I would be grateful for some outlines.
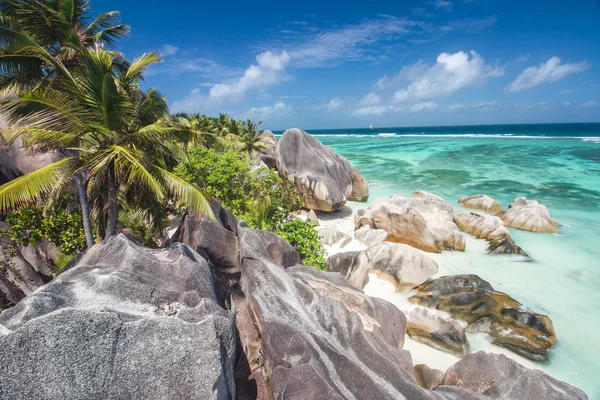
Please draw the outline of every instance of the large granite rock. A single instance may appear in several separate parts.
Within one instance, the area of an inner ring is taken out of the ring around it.
[[[319,228],[318,232],[320,241],[323,245],[330,246],[335,244],[339,242],[344,239],[350,238],[350,236],[336,228],[324,226],[324,227]]]
[[[482,210],[486,212],[498,212],[502,211],[502,206],[494,199],[484,194],[477,194],[477,195],[461,197],[458,202],[465,207],[470,208]]]
[[[128,399],[232,399],[235,395],[233,368],[235,345],[234,319],[232,313],[221,308],[216,302],[210,269],[206,261],[186,245],[176,244],[165,250],[152,250],[144,248],[121,234],[89,249],[73,265],[51,282],[28,296],[14,307],[0,314],[0,326],[4,327],[4,335],[0,336],[0,393],[2,398],[21,399],[56,399],[77,398]]]
[[[361,202],[367,202],[369,197],[369,187],[367,182],[357,169],[353,168],[353,181],[352,192],[348,200],[352,201]]]
[[[369,226],[366,225],[356,230],[354,235],[357,240],[362,243],[366,245],[370,245],[378,243],[381,243],[386,241],[388,235],[386,231],[381,229],[373,229]]]
[[[516,244],[508,231],[499,217],[471,212],[466,212],[462,210],[458,210],[454,212],[454,223],[464,232],[485,240],[489,242],[488,252],[495,254],[518,254],[527,256],[527,253]]]
[[[18,245],[11,240],[6,236],[0,236],[0,310],[8,308],[17,303],[25,297],[36,290],[45,283],[34,267],[23,255],[20,250]]]
[[[343,276],[357,289],[362,290],[368,282],[368,275],[371,268],[367,252],[363,250],[364,251],[353,251],[337,253],[327,258],[327,270],[331,272],[335,272],[339,273]]]
[[[505,347],[533,360],[541,361],[547,360],[548,350],[556,344],[556,337],[551,320],[546,316],[527,310],[516,300],[504,293],[495,291],[489,283],[476,275],[451,275],[429,281],[418,287],[415,295],[409,298],[410,302],[439,310],[447,312],[454,318],[462,320],[469,324],[467,331],[485,332],[490,335],[494,343]]]
[[[258,150],[258,155],[261,161],[268,167],[272,169],[277,169],[277,163],[275,151],[277,143],[277,141],[273,133],[269,130],[264,130],[259,137],[261,146]]]
[[[455,386],[467,389],[472,392],[498,399],[555,400],[583,400],[589,397],[581,390],[556,379],[539,370],[530,370],[503,355],[480,352],[469,355],[450,367],[447,371],[441,384]]]
[[[384,279],[389,281],[395,286],[397,291],[405,292],[423,283],[438,272],[439,268],[437,263],[429,256],[410,246],[404,244],[392,243],[379,243],[371,246],[367,249],[367,253],[369,260],[370,272],[377,274],[380,279]]]
[[[465,250],[465,241],[453,221],[453,207],[442,200],[424,194],[424,191],[410,196],[397,194],[375,200],[369,208],[359,210],[355,215],[355,229],[366,225],[372,228],[385,230],[388,234],[387,241],[407,244],[425,251],[438,253],[444,250]]]
[[[497,214],[501,218],[505,225],[519,229],[537,232],[550,232],[557,233],[556,226],[560,226],[560,224],[552,220],[546,207],[535,200],[527,200],[524,196],[516,199],[509,205],[508,209]]]
[[[299,129],[288,129],[279,140],[276,147],[277,169],[280,175],[293,180],[299,192],[303,195],[305,207],[316,210],[333,211],[343,207],[352,192],[353,182],[353,170],[347,159],[337,153],[332,149],[323,145],[314,137]]]
[[[425,307],[414,307],[408,314],[406,333],[414,340],[421,342],[439,350],[453,354],[459,357],[463,357],[469,353],[469,345],[464,330],[460,324],[449,318],[445,318],[433,312]]]
[[[0,149],[0,186],[22,175],[22,173],[16,166],[13,161],[10,157],[7,150],[3,149]]]

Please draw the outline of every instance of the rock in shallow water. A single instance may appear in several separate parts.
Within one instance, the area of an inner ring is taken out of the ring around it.
[[[216,304],[210,269],[205,260],[187,246],[178,244],[164,250],[152,250],[144,248],[123,235],[119,235],[89,249],[73,267],[59,275],[55,280],[23,299],[18,305],[0,314],[0,324],[13,332],[0,337],[0,392],[3,398],[27,399],[42,398],[170,399],[199,398],[228,399],[234,397],[233,368],[235,340],[233,315]]]
[[[501,218],[505,225],[524,230],[539,232],[550,232],[557,233],[556,226],[560,226],[560,224],[552,220],[546,207],[535,200],[527,200],[524,196],[516,199],[509,205],[508,209],[497,214]]]
[[[502,211],[502,206],[494,199],[484,194],[476,194],[478,195],[461,197],[458,202],[465,207],[469,208],[478,209],[482,210],[486,212],[498,212]]]
[[[305,207],[316,210],[327,211],[333,211],[342,208],[352,193],[354,172],[348,160],[329,147],[325,146],[312,136],[299,129],[288,129],[279,140],[276,147],[277,169],[281,176],[287,176],[293,179],[298,190],[304,197]]]
[[[539,400],[580,400],[588,398],[586,394],[579,389],[558,380],[538,370],[530,370],[503,355],[478,352],[469,355],[449,368],[446,372],[442,384],[460,387],[470,391],[495,398],[510,399]]]
[[[412,197],[400,194],[396,194],[383,198],[376,199],[369,208],[359,210],[355,215],[355,229],[366,225],[372,228],[385,230],[388,234],[387,241],[407,244],[425,251],[438,253],[444,250],[465,250],[465,241],[453,221],[453,211],[452,206],[436,198],[420,193],[415,192]]]
[[[462,210],[458,210],[454,212],[454,223],[464,232],[479,238],[487,240],[490,244],[488,248],[488,252],[494,254],[518,254],[528,256],[526,252],[518,246],[516,244],[500,218],[488,215],[470,212],[466,212]]]
[[[556,337],[551,320],[547,316],[525,310],[521,304],[506,294],[495,291],[490,284],[476,275],[455,275],[438,278],[425,283],[417,288],[417,293],[408,299],[413,303],[450,313],[453,318],[463,320],[469,324],[468,331],[487,332],[492,338],[494,343],[508,348],[528,358],[538,361],[546,361],[548,356],[547,351],[555,345]]]

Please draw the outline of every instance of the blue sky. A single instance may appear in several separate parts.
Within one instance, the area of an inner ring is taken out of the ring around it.
[[[377,126],[416,126],[477,124],[600,121],[600,0],[555,1],[465,0],[329,2],[308,0],[301,2],[223,2],[136,0],[92,0],[93,13],[120,9],[123,22],[131,26],[131,34],[119,47],[131,59],[147,51],[159,50],[164,62],[151,68],[146,77],[147,85],[158,88],[165,93],[172,111],[199,112],[215,116],[220,110],[236,117],[263,121],[263,128],[278,129],[297,127],[308,129]]]

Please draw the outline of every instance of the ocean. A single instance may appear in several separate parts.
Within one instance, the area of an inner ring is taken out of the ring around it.
[[[472,351],[480,350],[502,352],[531,368],[539,369],[583,389],[593,400],[600,398],[600,123],[584,124],[551,124],[357,129],[307,130],[322,142],[346,157],[363,175],[370,185],[370,200],[396,193],[409,194],[416,190],[425,190],[439,195],[459,209],[459,197],[483,193],[495,198],[505,208],[516,198],[522,196],[539,201],[547,206],[553,219],[561,223],[560,234],[534,233],[509,228],[516,243],[533,257],[534,262],[522,262],[519,257],[507,255],[490,255],[485,252],[486,242],[466,235],[467,251],[433,255],[440,265],[439,276],[463,273],[476,274],[491,283],[495,289],[507,293],[532,310],[547,315],[552,319],[558,340],[548,363],[535,363],[490,343],[483,334],[468,334]],[[458,359],[414,342],[409,345],[416,363],[425,362],[430,366],[444,369]],[[366,290],[369,294],[385,298],[403,307],[407,296],[394,293],[389,287],[369,285]],[[349,202],[348,207],[356,209],[369,205]]]

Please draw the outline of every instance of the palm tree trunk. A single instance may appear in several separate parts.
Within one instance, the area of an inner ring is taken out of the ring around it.
[[[87,195],[86,180],[84,176],[84,172],[78,172],[75,177],[75,181],[81,208],[84,230],[84,232],[88,248],[94,246],[94,240],[92,228],[91,224],[90,213],[89,200]]]
[[[106,232],[106,237],[110,237],[116,235],[118,217],[117,194],[118,190],[116,180],[114,168],[114,164],[111,163],[108,169],[108,203],[109,207],[108,210],[108,218]]]

